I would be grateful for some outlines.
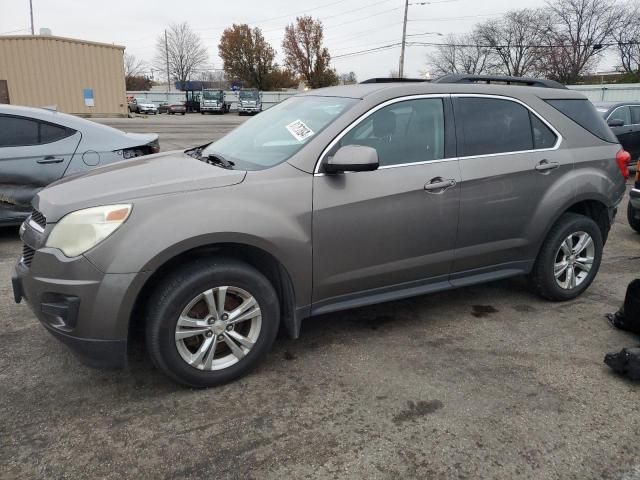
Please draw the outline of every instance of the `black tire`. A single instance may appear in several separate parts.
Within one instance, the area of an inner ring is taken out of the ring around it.
[[[640,213],[634,208],[629,201],[627,208],[627,218],[628,222],[632,229],[639,233],[640,233]]]
[[[231,259],[210,259],[188,264],[166,277],[156,288],[149,299],[146,321],[146,339],[148,351],[155,366],[175,381],[184,385],[195,388],[211,387],[226,383],[245,375],[255,367],[269,351],[277,334],[280,320],[280,311],[277,295],[273,287],[266,277],[250,265]],[[261,311],[261,327],[254,345],[245,356],[234,364],[221,370],[204,371],[189,365],[179,354],[175,339],[175,334],[178,318],[186,305],[200,293],[212,288],[225,285],[238,287],[250,293],[258,303]]]
[[[554,301],[565,301],[570,300],[578,296],[586,290],[592,282],[598,271],[602,257],[603,245],[602,232],[596,223],[589,217],[573,213],[565,213],[558,220],[551,229],[540,250],[530,277],[533,288],[543,298]],[[562,288],[555,279],[554,268],[557,255],[561,245],[568,236],[577,232],[584,232],[590,235],[593,241],[594,249],[594,257],[591,269],[579,285],[570,289]]]

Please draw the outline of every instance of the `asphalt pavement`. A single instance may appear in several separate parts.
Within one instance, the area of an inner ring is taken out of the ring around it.
[[[513,279],[306,319],[299,341],[280,337],[264,363],[251,375],[226,386],[208,390],[189,390],[176,385],[152,368],[141,344],[135,345],[129,370],[101,371],[82,366],[62,344],[48,334],[25,305],[13,303],[9,274],[21,251],[16,228],[0,230],[0,479],[98,478],[334,479],[625,479],[640,479],[640,386],[613,375],[603,363],[604,353],[640,343],[639,338],[610,328],[603,315],[620,307],[627,283],[638,276],[640,261],[640,236],[629,229],[622,211],[610,235],[599,275],[586,293],[570,303],[548,303],[531,294],[524,279]],[[246,118],[233,115],[106,119],[103,122],[129,131],[159,131],[163,149],[193,146],[220,136]]]

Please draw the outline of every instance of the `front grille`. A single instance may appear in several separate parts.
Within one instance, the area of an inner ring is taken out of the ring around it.
[[[42,213],[35,209],[32,209],[31,218],[34,222],[44,229],[46,226],[46,218]]]
[[[35,253],[34,249],[25,244],[23,244],[22,257],[22,261],[27,267],[31,266],[32,261]]]

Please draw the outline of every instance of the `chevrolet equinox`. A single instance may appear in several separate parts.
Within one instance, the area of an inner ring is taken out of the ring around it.
[[[168,152],[125,161],[57,182],[36,195],[32,213],[20,229],[24,250],[12,277],[15,300],[25,299],[44,327],[92,366],[125,367],[131,328],[144,328],[148,352],[157,368],[178,382],[197,388],[216,385],[241,377],[266,356],[281,326],[296,339],[304,317],[526,274],[538,295],[553,301],[571,300],[586,290],[598,271],[603,249],[617,206],[624,194],[629,157],[592,104],[579,94],[563,88],[470,83],[377,82],[313,90],[281,102],[211,144],[185,151]]]

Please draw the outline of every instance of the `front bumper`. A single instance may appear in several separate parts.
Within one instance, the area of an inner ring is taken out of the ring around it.
[[[222,105],[217,106],[211,105],[207,105],[205,106],[201,106],[200,110],[202,111],[209,112],[220,112],[224,111],[224,106]]]
[[[239,105],[238,108],[238,112],[241,113],[257,113],[261,111],[261,106],[255,106]]]
[[[629,196],[630,202],[634,209],[640,210],[640,188],[634,188],[630,191]]]
[[[29,264],[22,257],[17,264],[12,275],[12,282],[15,302],[19,303],[24,299],[37,318],[48,331],[64,343],[88,366],[105,368],[122,368],[127,364],[128,315],[123,315],[123,305],[127,304],[126,298],[130,289],[134,290],[137,274],[106,274],[100,271],[83,256],[69,259],[58,250],[39,246],[38,233],[25,223],[25,228],[20,231],[24,242],[36,251]]]

